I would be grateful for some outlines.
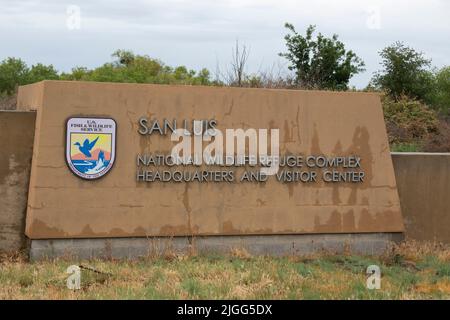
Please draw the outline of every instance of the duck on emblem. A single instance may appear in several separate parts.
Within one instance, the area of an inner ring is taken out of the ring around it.
[[[95,145],[98,140],[99,137],[98,137],[93,141],[91,142],[90,143],[88,139],[85,139],[82,146],[79,142],[75,142],[74,145],[78,146],[80,152],[81,151],[85,156],[89,157],[93,157],[92,156],[90,152],[91,150]]]

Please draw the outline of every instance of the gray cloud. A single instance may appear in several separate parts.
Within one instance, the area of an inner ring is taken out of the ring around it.
[[[414,1],[401,0],[395,1],[380,0],[366,1],[349,0],[335,1],[254,0],[208,1],[204,0],[190,1],[173,0],[165,1],[102,1],[20,1],[0,0],[0,59],[10,56],[21,57],[30,64],[38,62],[51,63],[60,70],[66,71],[77,65],[93,67],[110,60],[110,55],[115,49],[124,48],[158,58],[170,65],[185,65],[195,69],[206,67],[214,71],[218,62],[222,67],[229,61],[232,47],[236,38],[251,48],[249,72],[270,67],[281,61],[277,54],[284,50],[284,21],[293,22],[301,32],[310,24],[316,24],[320,32],[329,35],[335,33],[366,62],[367,72],[356,77],[350,82],[358,87],[364,87],[379,64],[378,51],[397,40],[401,40],[419,50],[424,51],[436,66],[450,65],[450,48],[447,41],[450,37],[449,2],[444,0]],[[67,9],[69,5],[77,5],[81,11],[81,29],[71,30],[67,28]],[[374,19],[374,13],[379,12],[379,19]],[[373,21],[379,22],[379,28],[374,27]]]

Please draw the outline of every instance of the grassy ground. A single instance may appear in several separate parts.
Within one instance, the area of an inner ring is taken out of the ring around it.
[[[218,299],[450,299],[450,249],[442,245],[429,244],[406,243],[392,249],[388,254],[378,257],[322,254],[308,257],[252,257],[243,250],[235,250],[230,256],[210,255],[192,255],[184,256],[169,254],[157,257],[148,257],[135,261],[75,261],[61,260],[30,263],[17,256],[3,256],[0,265],[0,299],[7,299]],[[66,287],[67,267],[74,264],[93,268],[101,273],[83,269],[81,273],[81,290],[70,290]],[[379,265],[382,273],[381,289],[377,290],[366,289],[366,267],[373,264]]]
[[[400,143],[396,144],[393,144],[390,146],[391,152],[419,152],[421,151],[421,147],[419,143]]]

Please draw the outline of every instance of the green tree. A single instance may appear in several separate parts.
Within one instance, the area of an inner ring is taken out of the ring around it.
[[[27,75],[26,76],[26,82],[29,83],[33,83],[45,80],[58,80],[59,76],[57,70],[52,66],[54,65],[49,65],[47,66],[40,63],[37,64],[32,66]]]
[[[145,55],[143,56],[137,55],[129,65],[128,65],[122,70],[124,74],[126,82],[149,83],[155,83],[158,76],[163,69],[163,64],[159,61],[151,58]]]
[[[93,70],[89,74],[86,80],[88,81],[109,82],[135,82],[128,79],[124,76],[123,68],[118,68],[115,64],[111,63],[105,63],[105,64]]]
[[[91,75],[92,71],[87,69],[86,67],[76,67],[72,68],[71,73],[63,73],[60,75],[60,79],[63,80],[73,80],[77,81],[84,80],[89,80],[89,79]]]
[[[216,84],[210,81],[210,71],[204,68],[197,72],[189,69],[184,66],[172,67],[165,65],[162,61],[150,57],[146,55],[138,55],[128,50],[116,50],[112,55],[114,60],[94,69],[89,69],[85,67],[75,67],[69,72],[59,74],[55,68],[51,65],[44,65],[39,63],[29,68],[22,60],[13,58],[7,58],[0,63],[0,95],[9,95],[15,92],[17,86],[37,82],[44,80],[55,80],[59,79],[63,80],[113,82],[147,83],[170,84],[203,85]]]
[[[209,85],[211,84],[210,77],[210,73],[208,69],[204,68],[200,70],[197,75],[197,80],[198,84],[203,85]]]
[[[211,73],[206,69],[201,69],[198,73],[194,70],[190,70],[184,66],[172,67],[166,65],[158,59],[154,59],[146,55],[135,55],[132,51],[124,50],[117,50],[111,55],[117,59],[111,63],[107,63],[91,71],[84,69],[72,70],[72,74],[64,74],[64,78],[74,80],[102,81],[115,82],[146,83],[171,84],[206,85],[212,84],[209,79]]]
[[[112,57],[116,57],[117,59],[116,63],[119,65],[128,66],[134,61],[135,57],[134,53],[132,51],[128,50],[124,50],[118,49],[112,55]]]
[[[438,71],[435,76],[434,85],[434,89],[430,98],[432,107],[437,109],[446,115],[450,115],[450,66],[447,66]]]
[[[335,33],[331,38],[327,38],[320,33],[313,40],[313,34],[315,30],[315,26],[311,25],[307,28],[305,37],[298,33],[292,24],[286,23],[285,26],[290,32],[284,37],[288,52],[279,54],[290,62],[289,69],[296,73],[295,84],[303,88],[316,89],[347,90],[350,78],[354,75],[364,71],[364,62],[351,50],[347,51],[344,44],[338,40],[338,36]]]
[[[10,57],[3,60],[0,64],[0,94],[10,95],[14,93],[18,85],[26,84],[29,70],[25,62],[20,59]]]
[[[381,64],[383,68],[375,74],[371,81],[376,88],[383,90],[392,98],[398,102],[403,96],[428,102],[429,93],[433,90],[433,74],[429,69],[431,60],[426,59],[422,53],[416,51],[400,42],[397,42],[383,49],[380,53],[382,60]]]

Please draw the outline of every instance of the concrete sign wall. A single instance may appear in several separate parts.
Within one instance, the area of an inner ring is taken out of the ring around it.
[[[26,226],[26,233],[31,239],[193,235],[292,234],[391,232],[403,232],[403,225],[393,169],[379,97],[375,94],[177,86],[46,81],[19,88],[18,108],[22,110],[37,110],[36,127]],[[279,141],[279,162],[275,171],[261,163],[255,164],[244,158],[244,165],[235,161],[242,150],[245,154],[264,149],[263,141],[268,141],[267,150],[273,153]],[[233,150],[233,163],[205,163],[205,155],[227,154],[228,149]],[[194,156],[186,162],[174,164],[170,155],[185,155],[188,145]],[[239,133],[245,133],[245,144],[239,142]],[[226,144],[234,140],[234,150]],[[176,136],[181,131],[190,135]],[[256,142],[257,148],[253,151],[252,142]]]
[[[24,235],[25,225],[25,215],[32,154],[34,133],[35,129],[35,112],[0,111],[0,129],[1,133],[0,146],[0,251],[13,251],[25,248],[25,239]]]
[[[418,240],[443,242],[450,243],[450,153],[393,153],[392,155],[399,192],[407,238]]]

